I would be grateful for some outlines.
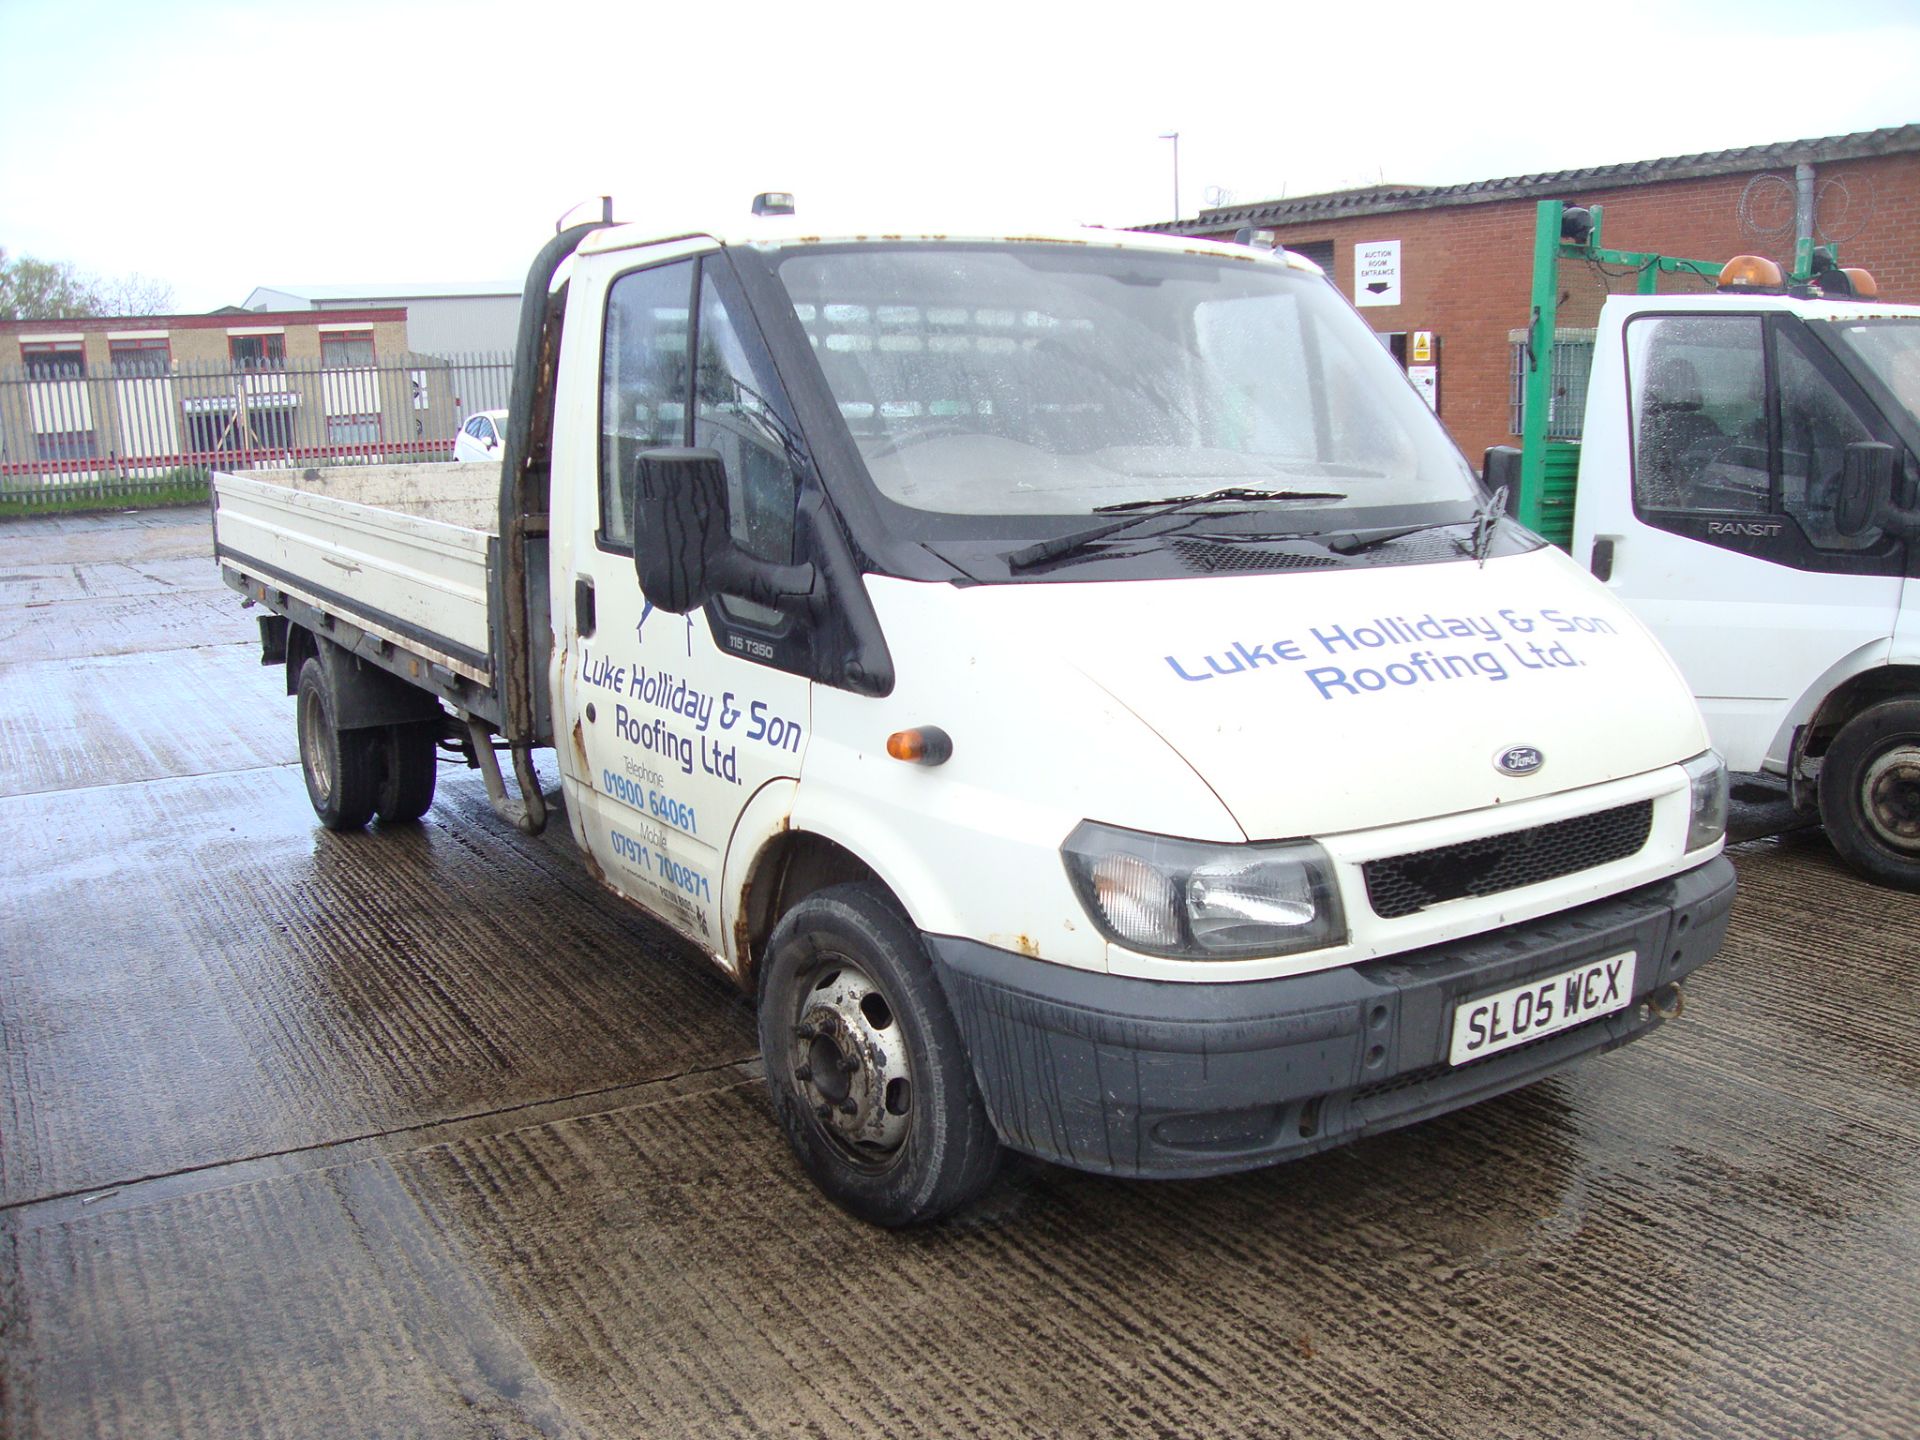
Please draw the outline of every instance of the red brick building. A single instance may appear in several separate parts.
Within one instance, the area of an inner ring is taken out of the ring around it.
[[[1228,240],[1245,225],[1273,231],[1279,244],[1317,259],[1404,361],[1427,359],[1414,351],[1422,335],[1437,371],[1438,414],[1474,463],[1489,445],[1517,443],[1514,333],[1528,323],[1536,203],[1549,198],[1604,207],[1603,245],[1712,260],[1756,252],[1792,264],[1801,214],[1810,207],[1815,243],[1838,245],[1842,263],[1871,270],[1885,300],[1920,304],[1920,123],[1848,135],[1440,187],[1392,185],[1206,210],[1194,219],[1140,228]],[[1633,289],[1633,278],[1570,262],[1560,265],[1561,327],[1591,326],[1606,292]],[[1699,286],[1697,279],[1663,275],[1661,290]],[[1356,288],[1356,256],[1363,254],[1364,284]]]

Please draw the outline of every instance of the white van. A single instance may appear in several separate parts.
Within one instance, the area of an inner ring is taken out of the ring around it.
[[[501,810],[532,829],[545,809],[526,756],[553,745],[570,826],[596,877],[693,941],[758,998],[766,1076],[782,1125],[820,1188],[858,1215],[890,1225],[941,1215],[980,1192],[1002,1146],[1112,1175],[1201,1176],[1273,1163],[1498,1094],[1639,1035],[1680,1010],[1680,981],[1721,945],[1735,882],[1722,850],[1726,777],[1683,682],[1645,630],[1565,556],[1494,512],[1470,468],[1350,306],[1305,259],[1227,245],[1098,231],[991,236],[827,234],[787,216],[666,235],[625,226],[568,232],[535,261],[505,466],[427,488],[372,470],[217,478],[216,540],[230,582],[267,607],[266,654],[286,662],[315,809],[335,827],[416,818],[431,801],[434,734],[483,767]],[[432,493],[452,520],[396,513],[382,494]],[[523,798],[507,797],[494,745],[515,755]]]

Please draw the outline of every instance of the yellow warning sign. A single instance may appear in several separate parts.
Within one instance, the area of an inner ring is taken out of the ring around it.
[[[1410,360],[1415,363],[1426,363],[1432,361],[1432,335],[1430,331],[1417,330],[1412,333]]]

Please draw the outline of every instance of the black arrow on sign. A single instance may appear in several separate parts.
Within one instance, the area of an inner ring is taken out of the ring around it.
[[[1391,283],[1384,281],[1375,281],[1367,284],[1365,288],[1372,293],[1379,294],[1384,293],[1391,288]]]

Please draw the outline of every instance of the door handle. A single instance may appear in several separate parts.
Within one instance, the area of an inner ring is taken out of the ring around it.
[[[594,634],[596,627],[596,610],[594,585],[590,576],[577,576],[574,584],[575,630],[580,637],[589,638]]]

